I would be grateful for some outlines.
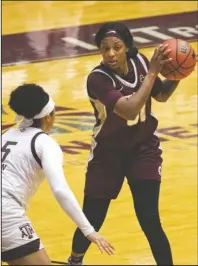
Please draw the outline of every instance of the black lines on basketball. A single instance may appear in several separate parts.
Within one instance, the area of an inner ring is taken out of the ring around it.
[[[196,63],[196,57],[194,56],[193,58],[193,54],[195,55],[195,53],[193,49],[189,43],[183,40],[179,39],[170,39],[166,41],[162,44],[168,44],[171,51],[168,56],[165,57],[168,58],[172,58],[172,61],[165,65],[164,66],[161,72],[162,76],[163,76],[168,79],[173,80],[179,80],[184,78],[190,75],[190,73],[194,70]]]

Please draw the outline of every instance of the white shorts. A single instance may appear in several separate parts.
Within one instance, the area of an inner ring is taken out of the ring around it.
[[[8,196],[9,197],[2,196],[2,260],[7,261],[16,259],[20,258],[37,251],[43,248],[43,246],[38,235],[36,233],[32,226],[31,222],[27,216],[25,216],[25,209],[16,201],[12,197]]]

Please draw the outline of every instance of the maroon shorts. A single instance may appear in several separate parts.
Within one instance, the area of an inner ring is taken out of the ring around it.
[[[135,149],[115,149],[106,147],[101,144],[97,144],[93,151],[93,158],[88,164],[86,176],[85,189],[85,195],[95,198],[116,199],[120,191],[125,177],[127,178],[129,184],[137,180],[152,179],[160,181],[161,179],[161,168],[162,160],[161,156],[162,152],[161,148],[158,146],[160,145],[159,138],[155,135],[153,135],[150,140],[141,145]]]

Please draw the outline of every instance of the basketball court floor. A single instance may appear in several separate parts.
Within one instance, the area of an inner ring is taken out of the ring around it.
[[[168,37],[184,39],[190,42],[197,54],[197,41],[198,26],[196,22],[197,3],[192,1],[174,1],[170,2],[146,1],[54,1],[3,1],[2,6],[2,64],[2,127],[3,131],[14,124],[14,114],[7,106],[10,92],[21,83],[37,83],[44,87],[54,99],[57,105],[56,122],[51,133],[61,146],[64,153],[64,167],[65,175],[78,200],[82,204],[86,165],[89,153],[91,131],[94,121],[91,107],[86,96],[86,77],[93,67],[100,63],[100,57],[97,53],[92,38],[99,24],[106,21],[121,20],[126,22],[131,28],[140,51],[151,59],[153,48]],[[161,188],[160,209],[162,223],[171,243],[174,261],[176,265],[198,265],[197,193],[197,68],[190,76],[182,81],[174,94],[167,103],[159,103],[153,102],[153,112],[158,117],[159,123],[158,133],[160,137],[163,150],[163,176]],[[147,242],[136,219],[129,189],[125,183],[117,200],[113,201],[110,207],[108,216],[100,232],[112,242],[116,250],[114,256],[100,254],[96,246],[92,245],[85,258],[85,264],[100,265],[148,265],[155,264]],[[35,229],[41,238],[52,260],[64,262],[70,253],[72,238],[75,227],[74,223],[65,215],[54,198],[45,180],[31,202],[28,214],[32,221]]]

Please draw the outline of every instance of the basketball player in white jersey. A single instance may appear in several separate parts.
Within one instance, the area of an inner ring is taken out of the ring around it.
[[[41,242],[39,237],[33,229],[31,222],[25,214],[29,203],[45,176],[56,199],[62,208],[76,224],[87,238],[98,246],[101,251],[106,251],[109,255],[113,254],[113,247],[101,236],[95,231],[83,213],[74,195],[66,182],[62,166],[63,160],[63,155],[59,146],[50,136],[46,134],[51,129],[54,122],[55,112],[54,110],[55,106],[53,101],[45,91],[40,86],[33,84],[24,84],[13,91],[10,96],[9,105],[17,114],[22,119],[17,128],[12,128],[5,132],[2,137],[2,260],[6,262],[10,265],[50,265],[51,262]]]

